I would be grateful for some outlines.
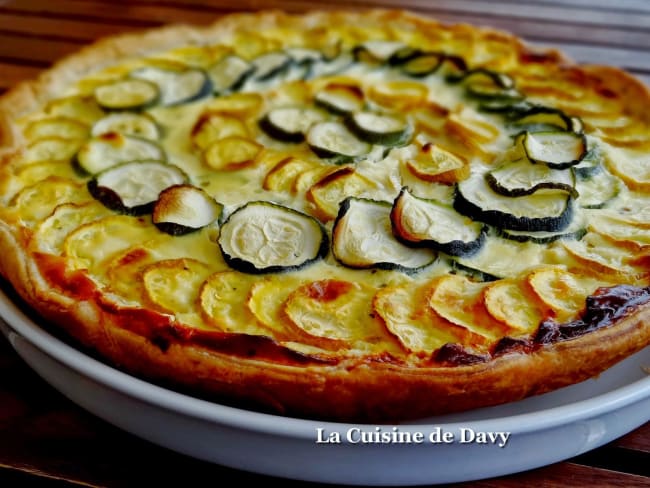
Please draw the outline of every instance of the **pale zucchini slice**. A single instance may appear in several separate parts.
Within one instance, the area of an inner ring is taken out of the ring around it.
[[[329,159],[336,164],[342,164],[353,161],[367,154],[371,149],[371,145],[365,142],[360,140],[355,136],[340,122],[323,122],[312,125],[306,136],[307,142],[314,153],[319,157]]]
[[[151,140],[158,140],[161,136],[161,129],[153,118],[147,114],[143,113],[121,112],[114,112],[99,120],[92,126],[91,135],[94,137],[113,132],[122,134],[128,136],[133,136]]]
[[[169,187],[161,192],[153,208],[152,221],[162,231],[171,235],[182,235],[193,232],[213,223],[219,219],[223,210],[223,205],[219,203],[202,189],[188,184],[182,184]]]
[[[326,233],[322,225],[312,217],[292,209],[268,202],[258,201],[248,203],[232,213],[221,227],[218,242],[225,260],[232,268],[248,273],[271,273],[299,269],[323,258],[328,252],[328,242]]]
[[[393,204],[391,218],[394,234],[407,245],[433,248],[451,255],[470,255],[478,251],[485,240],[486,228],[482,223],[476,222],[454,210],[452,206],[438,201],[419,198],[411,194],[407,188],[403,188]]]
[[[212,88],[215,95],[222,95],[226,93],[239,90],[247,79],[255,69],[249,62],[236,55],[228,55],[209,68],[207,72],[212,84]]]
[[[415,249],[402,244],[394,237],[390,217],[391,203],[350,197],[342,202],[332,233],[332,251],[335,258],[345,266],[353,268],[369,268],[392,269],[409,272],[417,271],[433,263],[436,259],[438,253],[429,249]]]
[[[384,146],[397,146],[406,144],[412,132],[412,128],[406,118],[393,114],[386,114],[369,111],[353,112],[345,119],[348,129],[361,140],[373,144],[380,144]]]
[[[99,173],[88,182],[88,189],[91,194],[108,208],[131,215],[140,215],[150,212],[162,191],[172,186],[182,184],[187,181],[187,175],[177,166],[154,160],[146,160],[144,161],[133,161],[114,166],[104,171]]]
[[[160,93],[159,103],[164,106],[172,106],[191,102],[208,96],[212,90],[212,86],[209,78],[205,71],[197,68],[191,68],[180,71],[175,71],[151,66],[136,69],[130,73],[130,77],[136,79],[151,82],[158,86]]]
[[[587,153],[587,142],[584,134],[579,134],[574,132],[560,131],[554,132],[526,132],[520,136],[522,145],[527,157],[531,162],[536,163],[544,164],[557,169],[565,169],[580,163]]]
[[[145,79],[123,79],[115,82],[97,87],[94,93],[95,99],[99,106],[107,110],[128,110],[137,111],[152,107],[158,102],[161,94],[157,84]]]
[[[324,121],[326,117],[324,113],[316,108],[305,106],[288,106],[286,107],[278,107],[268,112],[259,122],[260,128],[273,138],[283,142],[298,143],[305,140],[305,135],[311,126],[316,123]]]
[[[77,152],[75,160],[76,165],[85,173],[93,175],[122,163],[139,160],[151,160],[166,161],[166,155],[164,149],[153,141],[137,137],[125,135],[115,132],[110,132],[88,140]]]

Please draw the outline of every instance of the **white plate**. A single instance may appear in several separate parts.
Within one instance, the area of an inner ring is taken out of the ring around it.
[[[600,446],[650,421],[650,378],[641,367],[650,365],[650,348],[645,349],[617,365],[596,379],[516,403],[459,414],[426,419],[397,426],[357,425],[314,421],[276,416],[215,404],[162,388],[120,372],[74,349],[45,331],[32,321],[5,294],[0,294],[1,328],[17,352],[38,374],[77,404],[118,427],[160,445],[203,460],[254,472],[300,480],[345,484],[386,485],[408,485],[446,483],[494,477],[543,466],[569,458]],[[425,438],[423,443],[352,443],[345,440],[349,433],[374,434],[379,429],[385,433],[398,432],[415,436],[421,433]],[[504,447],[488,443],[462,442],[462,431],[479,433],[509,432],[510,436]],[[437,430],[455,438],[452,443],[430,442],[428,436]],[[319,428],[322,438],[339,435],[342,443],[317,443]]]

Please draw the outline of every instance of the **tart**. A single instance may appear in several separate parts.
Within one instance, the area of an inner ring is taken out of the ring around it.
[[[20,84],[0,99],[0,272],[34,311],[115,367],[153,381],[219,401],[286,415],[342,421],[393,422],[517,401],[594,377],[650,343],[650,96],[645,85],[615,67],[576,65],[557,51],[534,49],[512,35],[476,26],[449,25],[398,10],[288,14],[277,12],[227,15],[208,27],[174,26],[105,39],[56,64],[37,80]]]

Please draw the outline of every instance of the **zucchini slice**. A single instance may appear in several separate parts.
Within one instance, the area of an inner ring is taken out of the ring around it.
[[[134,136],[151,140],[158,140],[161,136],[161,129],[153,118],[149,115],[145,113],[121,112],[114,112],[99,120],[92,126],[91,135],[95,137],[105,133],[114,132],[129,136]]]
[[[204,70],[196,68],[188,69],[181,71],[175,71],[163,69],[155,67],[143,67],[135,70],[130,73],[130,77],[140,80],[145,80],[156,84],[160,91],[160,104],[164,106],[172,106],[191,102],[208,96],[212,91],[212,85],[210,79]]]
[[[485,238],[486,226],[460,214],[450,205],[434,200],[419,198],[411,194],[407,188],[403,188],[394,202],[390,216],[394,235],[407,245],[428,246],[448,254],[457,256],[470,255],[479,250]]]
[[[95,174],[121,163],[137,160],[151,160],[166,161],[166,153],[161,146],[152,141],[138,137],[125,135],[115,132],[110,132],[90,139],[80,148],[76,155],[74,163],[79,169],[88,174]]]
[[[575,174],[577,179],[588,179],[603,170],[604,166],[604,160],[601,148],[597,145],[589,143],[590,148],[582,160],[572,168]]]
[[[492,189],[499,194],[512,197],[532,194],[541,189],[553,189],[565,191],[575,198],[579,195],[575,188],[575,176],[571,169],[563,170],[552,168],[546,165],[533,164],[524,159],[506,163],[486,174],[486,181]]]
[[[402,145],[406,143],[410,137],[412,130],[411,126],[406,118],[397,115],[389,114],[383,114],[369,111],[353,112],[346,120],[346,125],[350,131],[356,135],[359,139],[372,144],[379,144],[392,147]]]
[[[304,141],[306,133],[312,125],[318,122],[322,122],[326,117],[321,111],[313,107],[301,106],[278,107],[268,112],[259,122],[260,128],[270,136],[275,139],[285,142],[298,143]]]
[[[399,41],[381,40],[374,40],[372,41],[368,41],[353,48],[352,52],[356,61],[374,64],[378,64],[386,62],[398,51],[406,47],[404,43]]]
[[[394,51],[388,59],[388,63],[392,66],[399,66],[414,58],[424,54],[421,49],[409,46],[405,46]]]
[[[152,222],[162,231],[168,234],[176,236],[193,232],[218,220],[223,212],[223,205],[219,203],[202,189],[188,184],[179,184],[167,188],[161,192],[153,209]]]
[[[501,237],[519,242],[532,242],[538,244],[546,244],[560,240],[580,240],[586,234],[587,230],[585,219],[580,216],[576,215],[568,226],[564,230],[550,232],[546,231],[522,231],[503,229],[497,229],[497,234]]]
[[[322,224],[312,217],[290,208],[264,201],[250,202],[234,211],[221,227],[218,242],[226,263],[233,268],[248,273],[271,273],[299,269],[324,257],[328,251],[328,241],[326,232]]]
[[[534,105],[524,112],[516,115],[513,119],[513,125],[531,132],[548,131],[555,131],[559,130],[564,131],[582,132],[583,127],[580,119],[576,117],[570,117],[561,110],[549,107],[538,105]]]
[[[314,98],[314,103],[332,113],[338,115],[343,115],[363,109],[365,103],[363,91],[358,86],[342,84],[330,83],[322,90],[317,93]]]
[[[422,52],[412,56],[401,64],[401,71],[409,76],[418,78],[427,76],[437,71],[441,64],[444,58],[444,54],[433,52]]]
[[[552,168],[561,169],[565,169],[578,164],[584,158],[587,153],[587,142],[584,134],[579,134],[574,132],[560,131],[554,131],[552,132],[526,132],[519,136],[526,155],[531,162],[545,164]]]
[[[500,228],[527,231],[558,231],[566,228],[572,219],[573,213],[572,196],[564,191],[550,190],[538,191],[530,195],[514,197],[505,196],[495,192],[490,188],[484,174],[476,173],[458,184],[454,199],[454,208],[459,212],[472,218]]]
[[[311,126],[306,136],[307,143],[314,153],[321,158],[329,159],[336,164],[343,164],[356,160],[371,151],[371,145],[366,142],[360,140],[346,128],[344,124],[337,122],[320,122]]]
[[[295,64],[302,65],[310,65],[321,61],[325,58],[321,51],[314,49],[302,47],[292,47],[285,50],[285,51],[291,58]]]
[[[108,208],[117,211],[130,215],[142,215],[150,212],[162,191],[172,186],[185,183],[188,179],[186,174],[178,167],[161,161],[151,160],[133,161],[108,168],[94,176],[87,184],[90,194]]]
[[[361,269],[367,268],[394,269],[409,272],[416,271],[434,262],[438,256],[434,250],[425,248],[417,249],[404,245],[396,239],[392,232],[391,213],[391,203],[358,198],[350,197],[342,202],[333,228],[332,243],[332,251],[335,258],[344,266]]]
[[[467,87],[474,85],[475,86],[492,86],[502,90],[513,89],[515,85],[514,79],[507,74],[494,71],[484,68],[477,68],[475,69],[463,71],[459,76],[450,78],[448,76],[448,81],[453,81],[460,82]]]
[[[582,208],[595,209],[603,208],[620,193],[622,184],[620,180],[612,175],[604,169],[588,178],[579,178],[576,183],[576,188],[580,196],[576,200],[576,204]]]
[[[99,86],[95,89],[94,96],[96,101],[99,106],[107,110],[142,110],[151,107],[159,101],[161,93],[156,83],[143,79],[124,79],[108,84]]]
[[[208,68],[207,73],[212,85],[212,90],[215,95],[222,95],[232,91],[238,91],[255,69],[252,64],[236,55],[227,55],[215,64]]]
[[[252,76],[257,81],[266,81],[285,73],[289,68],[292,63],[292,58],[287,53],[280,51],[276,51],[264,54],[252,60],[251,63],[254,69]]]

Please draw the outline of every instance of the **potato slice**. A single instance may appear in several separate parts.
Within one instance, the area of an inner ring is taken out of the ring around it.
[[[251,139],[238,136],[230,136],[215,141],[207,147],[203,155],[204,161],[210,168],[218,170],[236,170],[253,164],[264,147]]]
[[[244,122],[234,116],[217,112],[205,112],[199,118],[191,130],[191,140],[195,147],[205,151],[213,142],[230,136],[249,137],[249,131]]]
[[[57,136],[50,136],[52,137],[42,138],[37,140],[28,145],[21,158],[21,163],[26,164],[31,164],[46,161],[70,161],[85,141],[84,139],[69,139]]]
[[[263,188],[272,191],[277,191],[288,192],[293,190],[294,184],[297,177],[303,172],[319,166],[317,164],[289,156],[276,164],[266,175],[263,182]]]
[[[368,91],[368,96],[373,102],[396,111],[401,112],[422,106],[426,101],[429,92],[427,86],[419,82],[403,81],[388,81],[389,82],[374,83]]]
[[[83,203],[65,203],[58,205],[48,217],[37,225],[33,236],[30,243],[36,251],[58,254],[62,249],[66,236],[79,227],[95,220],[112,214],[113,213],[97,201],[90,201]]]
[[[378,337],[379,324],[372,316],[371,302],[372,290],[359,284],[340,280],[329,279],[316,281],[302,285],[289,294],[283,306],[283,311],[294,326],[311,340],[313,344],[322,347],[339,342],[340,347],[349,342],[371,342]]]
[[[90,129],[88,125],[75,119],[67,117],[49,117],[30,122],[23,131],[26,138],[33,140],[55,137],[66,139],[84,139],[88,137],[90,133]]]
[[[209,111],[218,112],[225,115],[232,115],[236,117],[250,117],[257,116],[260,112],[264,103],[264,99],[260,94],[254,93],[236,93],[226,96],[221,96],[209,102],[207,107]]]
[[[429,297],[428,304],[437,314],[443,318],[491,341],[495,341],[511,331],[511,327],[494,319],[487,311],[483,298],[483,292],[490,283],[474,282],[462,275],[447,275],[438,279]]]
[[[339,210],[340,202],[350,196],[360,196],[367,190],[377,188],[374,182],[356,172],[354,168],[350,167],[344,167],[336,171],[326,175],[307,190],[306,199],[315,204],[315,216],[324,222],[336,218]]]
[[[467,178],[470,174],[470,165],[466,159],[438,145],[430,143],[425,143],[413,158],[409,158],[406,162],[406,166],[413,175],[422,180],[432,182],[436,182],[450,185]]]
[[[157,262],[146,267],[143,272],[142,278],[147,298],[164,312],[186,314],[196,310],[196,305],[201,287],[211,272],[209,266],[199,261],[187,257],[182,259],[168,260]]]
[[[259,335],[270,335],[270,331],[259,323],[254,315],[246,305],[253,285],[257,281],[257,277],[234,271],[225,271],[212,274],[201,286],[199,299],[202,313],[206,321],[223,331]]]
[[[407,284],[386,287],[379,290],[373,298],[373,309],[383,320],[387,330],[398,339],[405,349],[411,352],[423,352],[430,353],[447,343],[455,343],[460,341],[462,336],[462,329],[444,319],[432,311],[426,304],[426,286],[417,288]]]
[[[52,213],[56,206],[63,203],[79,203],[91,200],[91,197],[81,184],[71,179],[55,176],[52,176],[22,189],[12,200],[8,209],[14,209],[20,214],[20,218],[23,222],[30,223],[34,223],[42,220]]]
[[[111,215],[80,226],[66,237],[63,243],[64,254],[73,264],[76,269],[88,269],[92,271],[99,268],[106,260],[118,253],[132,246],[134,242],[146,242],[159,235],[159,231],[149,223],[138,218],[124,215]]]
[[[645,228],[644,224],[638,225],[627,222],[621,218],[609,216],[601,212],[589,222],[588,229],[597,233],[603,236],[617,244],[633,251],[642,251],[646,249],[650,249],[650,229]]]
[[[249,310],[258,321],[273,333],[274,338],[281,340],[291,340],[292,336],[290,332],[291,326],[282,310],[283,304],[287,298],[300,284],[299,280],[286,276],[269,276],[261,280],[255,282],[252,286],[246,304]]]
[[[113,293],[117,294],[128,300],[140,301],[146,298],[146,293],[144,284],[142,278],[142,272],[145,267],[155,262],[156,258],[151,250],[140,245],[135,245],[121,252],[109,259],[106,265],[106,275],[109,281],[108,289]]]
[[[594,293],[603,282],[589,277],[579,276],[555,265],[554,267],[543,267],[533,271],[526,278],[533,291],[546,306],[550,308],[559,322],[569,321],[577,317],[580,312],[584,310],[586,297]]]
[[[92,95],[90,96],[73,96],[56,99],[48,103],[45,108],[45,112],[53,116],[61,116],[71,118],[88,125],[92,125],[96,121],[104,116],[104,112],[98,105]]]
[[[531,293],[525,283],[515,280],[500,280],[488,285],[484,291],[484,303],[489,314],[498,321],[506,324],[518,334],[527,334],[536,330],[544,317],[544,311],[538,302],[535,295]]]

